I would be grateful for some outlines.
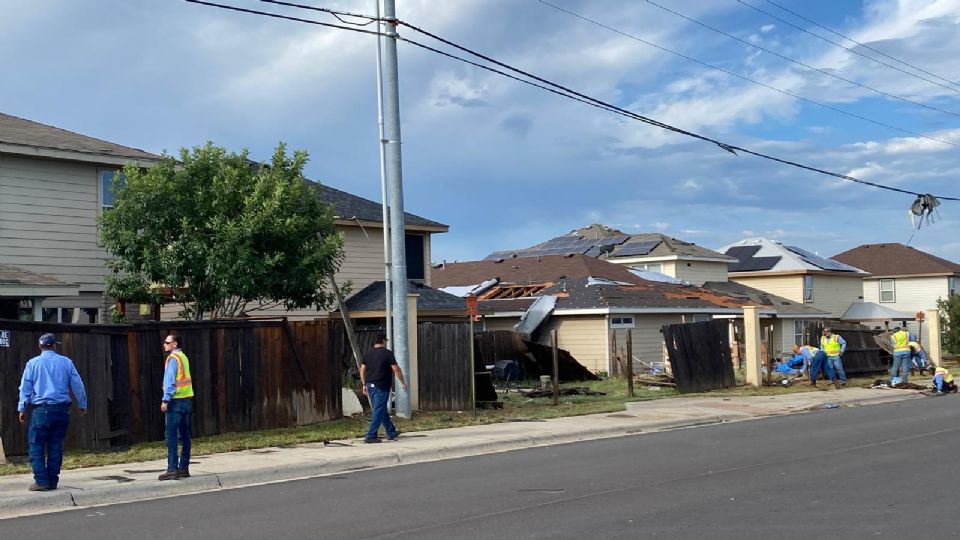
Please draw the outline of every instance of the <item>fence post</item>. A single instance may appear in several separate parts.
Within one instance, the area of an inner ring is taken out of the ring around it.
[[[634,398],[634,379],[632,345],[632,330],[628,329],[626,335],[626,367],[628,384],[627,385],[628,392],[627,394],[628,398]]]
[[[3,465],[7,463],[4,450],[2,439],[2,437],[0,437],[0,465]],[[2,433],[2,424],[0,424],[0,433]]]
[[[404,374],[407,378],[411,411],[419,411],[418,356],[418,329],[419,331],[417,304],[420,294],[408,293],[407,299],[408,345],[408,367],[409,373]]]
[[[553,374],[552,379],[553,377],[553,405],[556,406],[559,404],[559,397],[558,354],[558,345],[557,330],[555,329],[551,331],[552,352]]]
[[[746,359],[746,383],[755,386],[762,386],[761,351],[760,328],[759,315],[757,306],[744,306],[744,320]]]
[[[928,323],[929,342],[926,347],[926,351],[928,356],[928,361],[937,366],[942,366],[941,335],[941,323],[939,314],[939,310],[928,310],[926,314],[926,319]]]

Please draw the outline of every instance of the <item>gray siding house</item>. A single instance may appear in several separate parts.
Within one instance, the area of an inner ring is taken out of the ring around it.
[[[161,156],[39,123],[0,113],[0,315],[54,322],[98,322],[109,320],[108,305],[103,293],[107,254],[98,244],[97,219],[101,211],[111,203],[108,187],[114,173],[126,163],[135,162],[147,166],[157,161]]]

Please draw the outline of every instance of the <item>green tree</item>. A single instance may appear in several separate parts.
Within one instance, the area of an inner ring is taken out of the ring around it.
[[[321,202],[319,185],[303,178],[302,173],[308,154],[299,150],[289,157],[284,144],[279,144],[269,164],[254,165],[246,150],[237,155],[207,142],[204,146],[181,150],[179,162],[167,154],[154,167],[125,166],[122,187],[119,174],[114,180],[115,206],[103,213],[100,223],[102,243],[114,258],[108,263],[113,275],[107,278],[107,294],[128,301],[160,301],[162,289],[184,308],[180,317],[199,320],[212,311],[215,318],[231,318],[264,304],[280,304],[290,309],[311,307],[326,308],[332,300],[324,285],[338,267],[342,256],[342,238],[335,230],[332,206]]]
[[[950,295],[946,299],[942,298],[938,299],[938,304],[941,320],[941,325],[942,345],[945,351],[955,354],[960,353],[960,295]]]

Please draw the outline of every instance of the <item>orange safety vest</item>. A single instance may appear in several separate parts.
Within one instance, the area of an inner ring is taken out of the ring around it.
[[[189,398],[194,396],[188,357],[181,351],[175,351],[168,356],[167,360],[168,364],[172,360],[177,363],[177,369],[175,383],[175,391],[173,395],[173,399]]]

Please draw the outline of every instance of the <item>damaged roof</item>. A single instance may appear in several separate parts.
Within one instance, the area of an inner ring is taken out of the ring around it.
[[[527,248],[494,252],[485,258],[489,260],[571,254],[581,254],[602,259],[626,259],[649,258],[705,259],[723,262],[734,262],[733,258],[697,245],[659,233],[644,233],[632,234],[599,224],[592,224]]]
[[[0,144],[5,152],[27,155],[35,155],[38,149],[78,153],[93,157],[118,158],[145,161],[157,161],[162,157],[139,149],[124,146],[48,125],[6,114],[0,113]]]
[[[695,312],[739,312],[744,306],[755,304],[749,301],[695,286],[687,286],[641,280],[636,284],[602,284],[588,285],[589,278],[572,279],[554,286],[543,293],[558,295],[557,310],[610,309],[674,312],[680,311]]]
[[[822,310],[753,288],[740,283],[728,281],[722,282],[704,282],[703,288],[742,299],[759,306],[766,306],[776,309],[778,315],[784,317],[825,317],[830,314]]]
[[[876,276],[897,276],[943,274],[951,275],[960,273],[960,264],[933,255],[899,243],[883,243],[879,244],[865,244],[832,257],[841,262],[867,271]]]
[[[427,311],[449,311],[466,312],[466,299],[434,289],[416,281],[410,281],[409,288],[409,294],[418,294],[417,303],[418,310]],[[346,300],[347,309],[351,312],[376,311],[385,311],[385,294],[386,290],[384,281],[375,281]]]
[[[431,268],[431,284],[438,288],[475,285],[494,278],[499,278],[501,284],[554,283],[565,279],[584,278],[591,276],[635,283],[640,279],[625,267],[584,255],[548,255],[537,257],[523,257],[441,264]]]

